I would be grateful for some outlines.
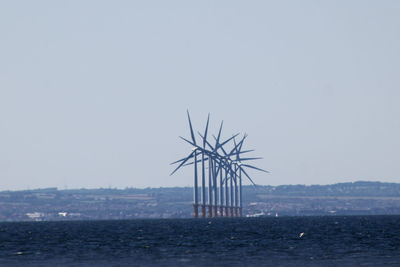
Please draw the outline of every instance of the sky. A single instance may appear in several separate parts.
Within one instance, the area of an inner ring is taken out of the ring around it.
[[[268,185],[293,184],[327,184],[360,180],[371,181],[400,182],[400,8],[400,1],[137,1],[40,1],[1,1],[0,6],[0,190],[12,190],[50,187],[67,188],[192,186],[193,169],[187,167],[170,176],[173,167],[170,163],[190,153],[191,147],[177,136],[190,137],[186,114],[189,108],[196,131],[204,131],[207,114],[211,114],[210,132],[217,133],[219,122],[224,119],[223,139],[237,133],[248,134],[244,148],[257,150],[250,155],[264,157],[253,164],[268,170],[270,174],[250,171],[256,183]]]

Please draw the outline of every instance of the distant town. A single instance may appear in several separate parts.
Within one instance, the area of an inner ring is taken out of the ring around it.
[[[192,218],[192,188],[186,187],[174,187],[172,188],[154,188],[138,189],[134,188],[118,189],[80,189],[60,190],[52,188],[18,191],[0,191],[0,221],[49,221],[72,220],[100,220],[154,218]],[[244,203],[243,215],[248,217],[271,216],[275,217],[284,216],[339,215],[389,215],[400,214],[400,183],[365,182],[361,181],[352,183],[341,183],[330,185],[315,185],[309,186],[301,185],[263,186],[243,186]]]

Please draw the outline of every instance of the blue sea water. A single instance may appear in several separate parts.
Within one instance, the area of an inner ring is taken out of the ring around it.
[[[300,266],[400,266],[400,216],[334,216],[330,217],[291,217],[269,218],[226,218],[204,219],[173,219],[110,221],[31,222],[7,223],[0,223],[0,265],[17,266],[146,266]]]

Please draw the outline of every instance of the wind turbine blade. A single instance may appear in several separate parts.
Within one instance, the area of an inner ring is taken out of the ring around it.
[[[242,154],[255,151],[253,148],[252,150],[250,150],[240,151],[239,154]]]
[[[269,173],[268,171],[255,167],[247,164],[242,164],[240,165],[246,167],[250,168],[264,172]]]
[[[223,146],[234,138],[239,135],[239,134],[240,133],[236,134],[222,143],[218,146],[221,147]]]
[[[194,134],[192,125],[190,115],[188,110],[187,109],[187,113],[190,129],[191,135],[193,143],[196,144],[195,136]]]
[[[235,137],[233,140],[234,144],[234,148],[238,147],[237,146]],[[236,152],[238,151],[236,148]],[[238,153],[236,153],[236,154],[237,154]]]
[[[178,160],[174,162],[170,163],[170,165],[173,165],[182,161],[186,159],[186,157],[183,158]]]
[[[237,150],[238,151],[237,156],[237,158],[240,162],[241,159],[239,153],[241,150],[244,142],[242,142]],[[246,133],[244,134],[244,138],[243,141],[246,137],[247,138],[248,135]]]
[[[193,165],[194,164],[194,160],[193,162],[187,163],[182,166],[186,166]],[[198,163],[199,163],[203,160],[201,159],[200,159],[195,162]],[[204,161],[208,161],[209,158],[205,158]]]
[[[192,157],[195,152],[193,151],[185,160],[181,162],[179,166],[170,174],[170,176],[172,175],[181,167]]]
[[[193,146],[197,148],[201,148],[192,142],[188,140],[181,136],[178,137],[182,139]]]
[[[203,143],[205,140],[206,144],[210,147],[210,149],[214,151],[214,147],[212,147],[212,145],[207,141],[203,135],[202,136],[200,132],[198,132],[198,133],[203,140]]]
[[[240,158],[239,161],[256,160],[261,159],[264,159],[261,157],[254,157],[252,158]]]
[[[223,147],[220,147],[222,150],[225,156],[227,156],[227,153]]]
[[[207,152],[209,151],[207,151],[201,147],[192,143],[192,142],[181,136],[178,137],[180,138],[191,145],[195,147],[197,151],[198,150],[201,151],[205,153]]]
[[[242,149],[243,141],[239,148],[239,151]],[[244,137],[245,138],[249,137],[248,136],[245,132]]]
[[[238,155],[243,154],[255,151],[253,148],[252,150],[241,151],[237,153],[239,153],[240,154]],[[226,152],[225,156],[229,156],[229,157],[235,154],[236,153],[227,154]],[[241,160],[240,158],[239,161]]]
[[[218,137],[216,139],[216,143],[215,147],[217,147],[218,146],[221,135],[223,125],[223,121],[221,121],[220,129],[219,130]]]
[[[236,149],[237,151],[237,147],[243,143],[246,137],[246,135],[245,135],[240,142],[236,145],[235,146],[231,151],[230,154],[231,156],[233,154]]]
[[[203,140],[203,148],[205,148],[205,146],[207,138],[208,128],[209,124],[210,114],[208,114],[207,122],[205,130],[205,132]]]
[[[216,146],[214,151],[216,152],[220,147],[225,155],[226,157],[227,155],[227,154],[225,150],[221,145],[217,139],[217,136],[216,138],[214,134],[213,137],[215,141],[216,139]]]
[[[247,173],[241,166],[239,166],[241,170],[246,176],[254,186],[257,186],[255,183]]]
[[[222,167],[222,165],[218,165],[216,172],[216,173],[220,173],[219,172]]]
[[[236,143],[235,137],[233,140],[234,140],[234,147],[235,145],[234,149],[236,153],[235,152],[236,156],[236,161],[240,161],[240,157],[239,153],[240,149],[239,149],[237,144]],[[241,146],[245,137],[242,139],[242,141],[239,145]]]

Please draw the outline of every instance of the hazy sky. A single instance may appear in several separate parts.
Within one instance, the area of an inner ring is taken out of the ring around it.
[[[321,184],[360,180],[400,181],[400,1],[97,1],[2,1],[0,7],[0,190],[56,186],[60,188],[192,186],[192,169],[185,169],[169,177],[172,168],[169,163],[189,153],[191,148],[179,139],[179,135],[189,137],[185,111],[189,107],[196,130],[203,130],[207,114],[211,113],[212,132],[216,132],[221,119],[225,122],[224,139],[237,132],[250,134],[245,148],[255,148],[254,156],[264,156],[256,165],[271,170],[271,175],[252,172],[258,184]]]

